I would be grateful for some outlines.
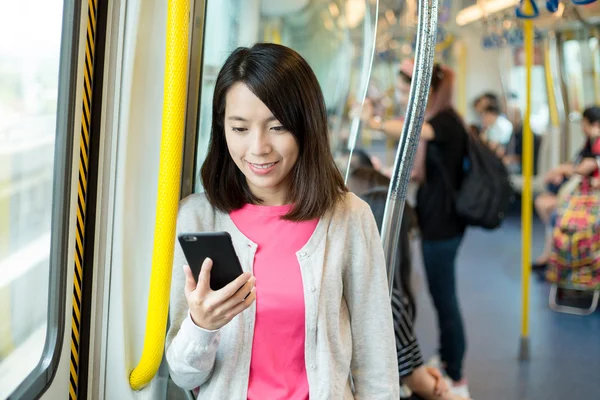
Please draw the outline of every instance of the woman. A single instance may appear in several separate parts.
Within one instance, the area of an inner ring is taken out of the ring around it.
[[[456,259],[465,229],[465,223],[457,214],[452,204],[453,193],[448,193],[441,168],[446,170],[454,188],[458,190],[463,174],[463,161],[466,150],[467,131],[464,122],[452,107],[452,95],[454,75],[449,68],[436,64],[433,68],[429,97],[420,138],[419,149],[415,158],[413,170],[419,170],[424,179],[418,190],[416,210],[422,241],[423,260],[430,293],[437,312],[440,335],[440,356],[443,368],[452,382],[451,391],[465,397],[469,397],[467,381],[463,374],[463,362],[466,349],[466,342],[462,318],[459,305],[456,284]],[[403,98],[407,100],[414,67],[413,61],[405,61],[400,68],[398,86]],[[399,121],[379,121],[371,119],[368,124],[373,128],[381,130],[390,137],[399,138],[402,133],[403,123]]]
[[[552,246],[552,225],[551,221],[557,207],[558,201],[558,193],[564,183],[571,177],[576,174],[586,176],[593,175],[596,179],[598,176],[598,165],[597,160],[600,155],[600,107],[590,107],[583,111],[582,129],[586,138],[584,146],[573,162],[563,164],[549,171],[545,177],[545,181],[547,185],[546,191],[535,198],[535,208],[540,218],[548,228],[545,237],[545,246],[543,252],[533,264],[531,268],[535,271],[541,271],[545,270],[550,257]]]
[[[416,315],[416,307],[411,282],[411,260],[409,236],[416,222],[414,211],[407,203],[404,210],[398,244],[399,256],[396,263],[392,296],[392,305],[400,379],[408,388],[413,396],[405,398],[412,400],[465,400],[460,396],[448,391],[448,387],[441,374],[437,368],[424,365],[420,348],[414,330],[414,326]],[[390,179],[368,166],[359,166],[352,171],[348,184],[348,188],[357,194],[368,203],[372,210],[379,230],[382,226]]]
[[[171,325],[167,336],[166,355],[172,378],[180,387],[198,390],[200,399],[399,399],[399,389],[394,347],[394,334],[383,250],[372,213],[366,203],[347,191],[330,151],[324,99],[316,77],[304,59],[292,49],[273,44],[258,44],[250,48],[239,48],[230,55],[218,75],[214,95],[211,139],[208,154],[201,171],[205,194],[188,196],[179,207],[177,232],[228,231],[245,273],[222,290],[212,291],[208,284],[212,265],[209,259],[203,263],[197,285],[186,262],[178,244],[175,250],[170,313]]]

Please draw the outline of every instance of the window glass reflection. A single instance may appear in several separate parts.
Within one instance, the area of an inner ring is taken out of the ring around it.
[[[200,102],[197,160],[197,176],[206,154],[210,132],[212,108],[212,96],[218,71],[227,56],[238,46],[250,46],[257,42],[273,42],[288,46],[299,52],[313,68],[324,93],[327,108],[333,150],[344,146],[350,131],[352,105],[361,100],[366,90],[370,69],[375,21],[374,12],[377,2],[372,0],[353,0],[325,2],[268,0],[209,0],[207,6]],[[201,191],[201,180],[197,178],[195,191]]]
[[[0,36],[8,40],[0,40],[0,315],[2,319],[0,326],[0,398],[6,398],[33,369],[40,359],[45,341],[48,297],[52,181],[62,15],[63,5],[62,0],[36,1],[20,1],[0,0]]]

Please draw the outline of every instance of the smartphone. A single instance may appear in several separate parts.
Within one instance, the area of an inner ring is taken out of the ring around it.
[[[213,291],[220,290],[240,276],[243,272],[240,262],[235,252],[231,237],[228,232],[205,232],[201,233],[183,233],[178,235],[178,239],[196,282],[197,282],[201,267],[206,258],[210,258],[213,262],[210,280],[210,286]]]

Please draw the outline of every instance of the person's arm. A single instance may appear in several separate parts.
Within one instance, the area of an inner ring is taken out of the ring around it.
[[[350,264],[345,267],[343,274],[343,295],[349,311],[352,336],[352,347],[351,374],[354,384],[354,399],[359,400],[397,400],[400,396],[398,367],[396,358],[393,323],[384,253],[374,216],[368,206],[364,202],[364,208],[351,221],[355,227],[351,234],[355,236],[350,247]]]
[[[186,277],[182,267],[188,263],[179,244],[175,239],[175,246],[172,277],[170,304],[170,325],[166,340],[166,358],[171,376],[175,384],[184,389],[192,390],[206,382],[213,370],[216,356],[220,341],[220,332],[204,330],[195,325],[190,316],[188,304],[185,294]],[[184,226],[187,221],[199,220],[192,216],[192,206],[184,199],[179,210],[176,233],[192,230]],[[200,231],[199,227],[195,226],[192,231]]]
[[[194,389],[207,381],[213,372],[221,335],[220,330],[234,318],[252,305],[256,297],[254,285],[255,280],[250,273],[245,272],[221,289],[213,291],[210,286],[210,279],[213,262],[208,258],[204,260],[198,277],[194,277],[177,240],[176,240],[171,288],[170,314],[171,322],[166,341],[166,358],[173,381],[179,386],[185,389]],[[193,205],[184,200],[178,216],[176,232],[200,232],[204,230],[199,224],[201,219]]]
[[[391,302],[394,321],[394,326],[399,373],[402,381],[414,392],[426,400],[439,400],[448,390],[447,385],[438,370],[436,375],[432,374],[428,368],[423,365],[424,363],[421,351],[418,342],[414,333],[414,323],[410,311],[410,301],[404,296],[399,288],[399,275],[397,272],[395,279]]]
[[[598,169],[598,164],[595,158],[586,157],[577,165],[573,169],[573,173],[578,174],[584,176],[589,176]]]
[[[388,136],[394,139],[399,140],[402,135],[403,125],[404,127],[404,121],[395,119],[393,120],[382,120],[378,118],[370,118],[368,124],[369,128],[382,131]],[[424,122],[422,127],[420,139],[427,141],[433,140],[435,136],[432,126],[428,122]]]

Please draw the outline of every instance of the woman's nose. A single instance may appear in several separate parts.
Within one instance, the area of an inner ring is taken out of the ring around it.
[[[271,151],[271,146],[268,133],[263,132],[258,129],[252,136],[252,142],[250,146],[250,150],[252,154],[258,156],[262,155],[267,154]]]

